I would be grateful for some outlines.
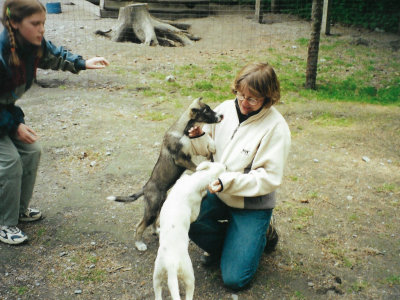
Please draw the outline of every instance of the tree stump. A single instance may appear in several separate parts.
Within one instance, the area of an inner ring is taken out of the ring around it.
[[[120,8],[117,23],[111,34],[111,40],[116,42],[129,41],[154,46],[158,45],[165,46],[184,46],[193,44],[193,41],[199,40],[199,38],[193,36],[186,30],[191,26],[186,24],[173,24],[168,22],[164,22],[150,15],[147,4],[145,3],[138,3],[136,4],[127,5],[126,7]],[[97,31],[96,33],[102,34]]]

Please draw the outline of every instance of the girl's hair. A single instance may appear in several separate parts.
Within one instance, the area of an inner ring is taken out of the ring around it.
[[[37,0],[7,0],[4,2],[1,20],[2,23],[7,30],[8,31],[11,49],[10,62],[9,60],[10,65],[20,66],[20,60],[16,52],[17,43],[16,42],[15,30],[12,28],[10,20],[18,23],[22,22],[24,18],[28,17],[36,13],[47,12],[43,4]]]
[[[241,90],[246,87],[248,88],[250,93],[252,93],[256,97],[264,97],[264,105],[268,107],[272,106],[280,100],[280,84],[275,72],[273,68],[267,63],[252,63],[245,66],[240,70],[235,79],[232,85],[232,92],[235,93]]]

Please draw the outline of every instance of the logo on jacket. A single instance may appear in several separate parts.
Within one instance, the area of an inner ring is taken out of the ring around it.
[[[241,153],[247,156],[249,155],[250,151],[251,150],[242,149]]]

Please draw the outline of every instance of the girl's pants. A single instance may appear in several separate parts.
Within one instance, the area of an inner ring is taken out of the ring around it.
[[[27,209],[32,196],[34,186],[42,149],[38,143],[26,144],[16,139],[6,136],[0,137],[0,225],[14,226],[18,224],[19,214]]]
[[[192,241],[211,255],[221,258],[220,265],[223,280],[225,285],[234,290],[240,290],[247,286],[253,277],[257,269],[261,257],[266,244],[266,234],[272,214],[272,209],[260,210],[237,209],[230,207],[225,204],[214,194],[207,193],[207,195],[202,202],[199,217],[190,227],[189,235]]]

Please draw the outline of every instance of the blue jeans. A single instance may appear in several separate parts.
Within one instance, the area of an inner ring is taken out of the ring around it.
[[[220,265],[223,281],[226,286],[234,290],[239,290],[246,287],[254,276],[257,269],[266,244],[266,234],[272,214],[273,209],[259,210],[238,209],[230,207],[225,204],[214,194],[207,193],[207,195],[202,202],[199,217],[191,226],[189,232],[189,236],[193,242],[210,254],[221,258]],[[228,222],[221,222],[221,220],[228,220]]]

